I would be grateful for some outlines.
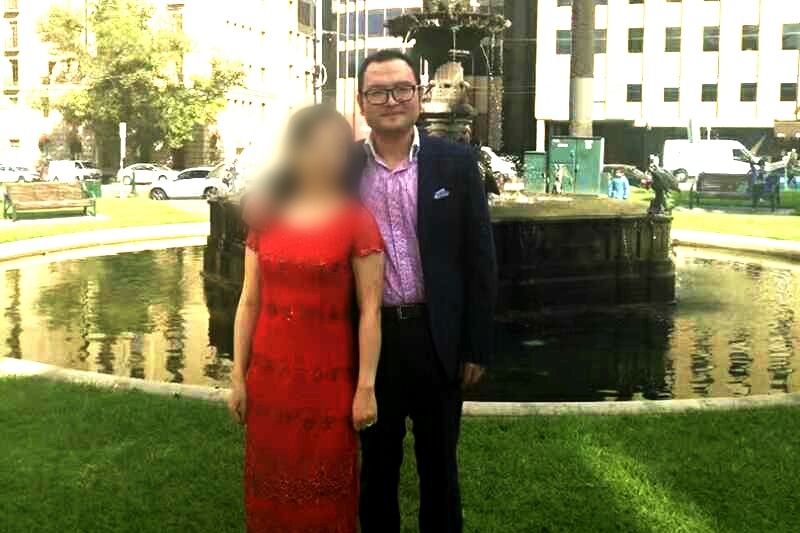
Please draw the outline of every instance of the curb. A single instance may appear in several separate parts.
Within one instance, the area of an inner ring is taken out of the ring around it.
[[[470,417],[511,417],[577,415],[625,415],[681,413],[697,411],[750,409],[781,406],[800,407],[800,392],[789,394],[763,395],[742,398],[729,398],[612,402],[541,402],[525,403],[503,402],[464,402],[463,415]],[[0,377],[11,376],[38,376],[56,381],[92,385],[115,390],[137,390],[151,394],[198,399],[215,402],[226,402],[230,389],[181,384],[153,382],[140,379],[62,368],[38,362],[8,358],[0,358]]]
[[[210,230],[210,222],[199,222],[201,223],[169,224],[154,226],[139,226],[63,234],[54,236],[36,238],[0,244],[0,261],[13,260],[59,252],[90,248],[103,245],[130,244],[130,243],[200,237],[208,237]]]
[[[760,255],[764,255],[796,261],[800,261],[800,242],[764,238],[752,237],[686,230],[672,229],[671,234],[674,245],[737,251]]]

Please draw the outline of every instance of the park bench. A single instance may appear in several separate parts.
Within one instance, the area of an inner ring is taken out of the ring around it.
[[[750,185],[750,175],[728,174],[700,173],[689,194],[690,209],[701,205],[701,198],[737,198],[750,200],[753,208],[757,208],[760,198],[769,199],[770,206],[773,211],[780,205],[779,188],[777,179],[768,192],[765,184]]]
[[[86,191],[82,184],[77,182],[70,183],[43,183],[21,184],[5,184],[5,189],[3,207],[4,218],[10,218],[16,222],[18,213],[22,212],[42,210],[43,211],[71,209],[82,209],[84,216],[89,211],[96,217],[96,199]]]

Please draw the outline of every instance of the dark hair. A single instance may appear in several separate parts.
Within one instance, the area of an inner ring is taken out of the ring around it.
[[[353,134],[349,122],[333,107],[327,104],[316,104],[299,110],[291,116],[287,125],[284,148],[287,153],[291,153],[303,147],[309,140],[316,128],[325,123],[330,122],[336,123],[350,138]],[[271,198],[279,203],[285,202],[297,189],[297,172],[292,166],[291,162],[287,162],[277,170],[277,174],[267,181]]]
[[[361,64],[358,71],[358,88],[359,92],[363,92],[364,86],[364,80],[366,71],[371,64],[378,63],[383,63],[395,60],[400,60],[405,62],[411,69],[414,74],[415,79],[418,85],[420,82],[420,77],[411,58],[406,54],[398,50],[390,49],[384,49],[368,56]]]

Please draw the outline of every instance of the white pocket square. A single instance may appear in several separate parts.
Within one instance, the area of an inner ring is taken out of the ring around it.
[[[434,199],[437,200],[445,198],[449,196],[451,192],[443,188],[437,191],[434,195]]]

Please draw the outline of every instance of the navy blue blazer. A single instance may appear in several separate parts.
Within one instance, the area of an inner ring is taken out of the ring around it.
[[[493,234],[484,184],[472,150],[466,145],[455,144],[439,138],[422,135],[418,158],[418,211],[417,234],[420,250],[430,327],[437,353],[449,379],[457,380],[462,362],[471,362],[486,366],[490,363],[494,343],[493,323],[497,294],[497,264]],[[358,192],[367,157],[362,141],[355,148],[349,183],[353,192]]]

